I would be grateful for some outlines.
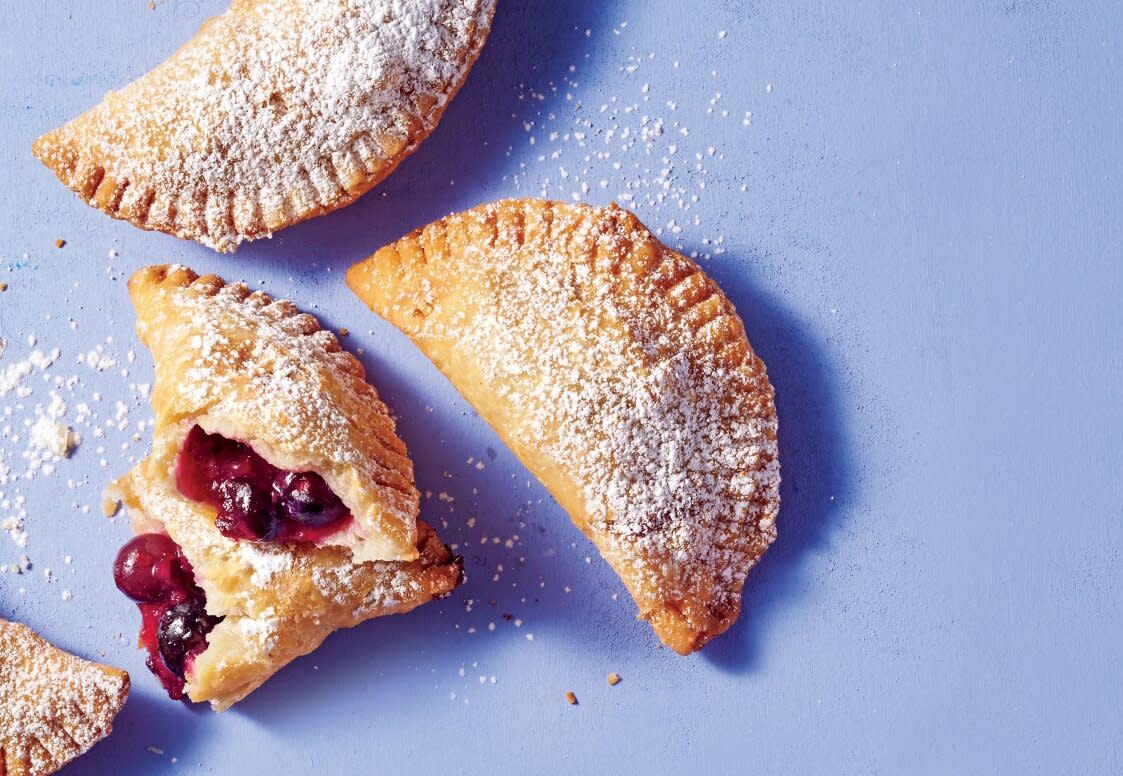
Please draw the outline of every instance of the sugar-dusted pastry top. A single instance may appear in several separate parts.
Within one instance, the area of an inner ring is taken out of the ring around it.
[[[228,12],[206,22],[195,36],[164,63],[67,124],[39,138],[33,152],[84,200],[113,216],[226,251],[304,219],[346,206],[387,176],[435,128],[446,105],[464,81],[487,36],[497,0],[234,0]]]
[[[249,444],[273,465],[288,470],[317,472],[355,516],[351,528],[325,541],[347,546],[358,560],[410,560],[416,558],[418,494],[414,486],[412,464],[386,407],[366,380],[362,365],[311,315],[300,313],[291,302],[273,299],[260,291],[251,293],[243,283],[227,284],[213,274],[201,277],[186,267],[158,265],[139,270],[128,283],[137,313],[137,334],[153,353],[156,374],[151,399],[156,419],[152,455],[143,463],[152,478],[174,485],[176,456],[193,425]]]
[[[209,701],[217,712],[225,709],[247,696],[287,663],[316,649],[331,632],[380,616],[404,612],[449,593],[461,582],[462,564],[424,523],[418,523],[417,559],[406,562],[356,562],[346,549],[305,544],[260,544],[232,540],[222,535],[202,505],[187,500],[142,463],[116,482],[109,493],[124,503],[137,533],[165,532],[179,545],[194,570],[196,583],[206,592],[206,613],[223,619],[207,635],[207,647],[195,657],[185,677],[187,695],[196,702]]]
[[[124,704],[130,688],[129,675],[123,671],[79,658],[52,646],[25,626],[0,619],[0,774],[7,776],[38,776],[55,772],[76,757],[82,754],[111,732],[113,720]]]
[[[435,362],[549,489],[617,571],[663,641],[681,653],[692,651],[729,627],[738,614],[745,575],[775,537],[779,497],[779,469],[773,391],[732,305],[695,263],[662,245],[635,217],[622,210],[530,200],[508,200],[485,205],[437,221],[384,248],[348,272],[348,284],[372,309],[398,326]]]

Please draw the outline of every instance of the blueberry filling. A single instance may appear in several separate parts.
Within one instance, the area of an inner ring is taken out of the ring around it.
[[[194,426],[187,436],[177,458],[176,477],[179,491],[188,498],[212,505],[216,510],[216,525],[222,534],[233,539],[261,542],[278,541],[316,542],[345,527],[352,520],[349,511],[322,478],[314,472],[296,472],[278,469],[255,452],[248,444],[205,432],[200,426]]]
[[[157,643],[160,655],[165,665],[177,675],[182,676],[185,672],[185,665],[188,659],[206,648],[206,634],[213,628],[214,619],[206,614],[204,604],[197,599],[190,599],[165,611],[160,620],[157,632]]]
[[[114,579],[118,589],[137,603],[143,616],[139,642],[148,651],[147,666],[160,680],[171,698],[183,698],[186,672],[192,659],[206,648],[208,634],[221,619],[207,614],[205,593],[196,584],[191,566],[176,543],[166,534],[150,533],[135,537],[119,550],[114,565]]]

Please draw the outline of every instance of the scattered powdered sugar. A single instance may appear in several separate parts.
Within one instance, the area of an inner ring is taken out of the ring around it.
[[[108,379],[117,384],[113,391],[128,402],[117,399],[111,403],[86,383],[81,369],[71,372],[62,366],[71,357],[60,347],[42,348],[38,335],[28,334],[18,343],[0,348],[0,528],[12,543],[0,545],[0,572],[23,574],[30,570],[33,563],[24,551],[34,548],[30,526],[40,519],[41,508],[28,503],[29,486],[36,479],[59,478],[59,486],[75,494],[70,507],[82,515],[91,513],[90,502],[97,504],[104,482],[68,476],[67,459],[75,455],[94,456],[100,466],[108,469],[108,458],[119,454],[134,459],[132,451],[151,421],[132,422],[129,412],[147,399],[148,385],[127,382],[127,370],[115,371],[109,362],[116,364],[115,345],[111,337],[71,356],[77,367],[89,366],[92,352],[96,363],[103,365],[99,381]],[[77,322],[71,321],[70,333],[78,330]]]
[[[723,183],[729,172],[718,166],[727,158],[723,149],[706,140],[715,136],[714,127],[735,126],[751,127],[752,111],[735,109],[721,89],[722,79],[713,73],[714,89],[706,94],[704,107],[687,113],[680,104],[685,97],[680,90],[651,87],[679,82],[677,61],[668,62],[660,52],[625,54],[611,93],[587,88],[580,64],[571,64],[566,74],[543,84],[521,83],[515,92],[521,108],[512,118],[524,129],[525,144],[509,144],[505,154],[519,160],[515,171],[502,176],[520,195],[583,201],[610,199],[636,212],[648,223],[654,234],[691,258],[705,260],[726,253],[726,239],[698,215],[698,207],[710,192],[709,182]],[[626,36],[629,28],[626,21],[612,29],[613,36]],[[718,45],[725,45],[723,31],[717,32]],[[728,187],[721,187],[717,196],[728,196]],[[716,135],[727,139],[731,133],[722,130]],[[585,30],[584,38],[593,38],[593,30]]]

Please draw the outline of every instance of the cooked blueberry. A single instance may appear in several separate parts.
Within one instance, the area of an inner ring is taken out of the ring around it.
[[[137,602],[151,602],[167,599],[172,593],[193,587],[193,579],[189,565],[183,557],[177,544],[166,534],[152,533],[135,537],[120,549],[114,563],[114,579],[118,589]]]
[[[278,505],[281,515],[303,525],[317,527],[329,524],[345,516],[349,512],[341,501],[321,477],[313,472],[280,472],[273,481],[273,499]]]
[[[206,636],[219,619],[207,615],[200,599],[192,599],[167,610],[160,619],[157,634],[157,643],[160,655],[167,667],[179,677],[184,677],[186,659],[206,647]]]
[[[259,462],[264,463],[248,445],[223,439],[225,446],[222,450],[221,457],[212,462],[214,480],[212,486],[216,492],[221,483],[228,480],[252,480],[256,478]]]
[[[221,482],[217,490],[219,504],[216,525],[222,533],[228,537],[260,541],[274,539],[277,528],[277,522],[273,507],[267,493],[254,487],[251,481],[239,479],[234,479]]]

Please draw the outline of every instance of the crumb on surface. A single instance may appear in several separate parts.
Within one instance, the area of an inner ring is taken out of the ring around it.
[[[569,705],[577,705],[578,703],[576,695],[571,691],[567,691],[565,694],[565,699]]]
[[[621,682],[621,678],[619,674],[614,672],[609,674],[606,679],[608,684],[611,686],[615,686]]]
[[[66,244],[66,240],[61,238],[55,239],[55,248],[63,248]]]

